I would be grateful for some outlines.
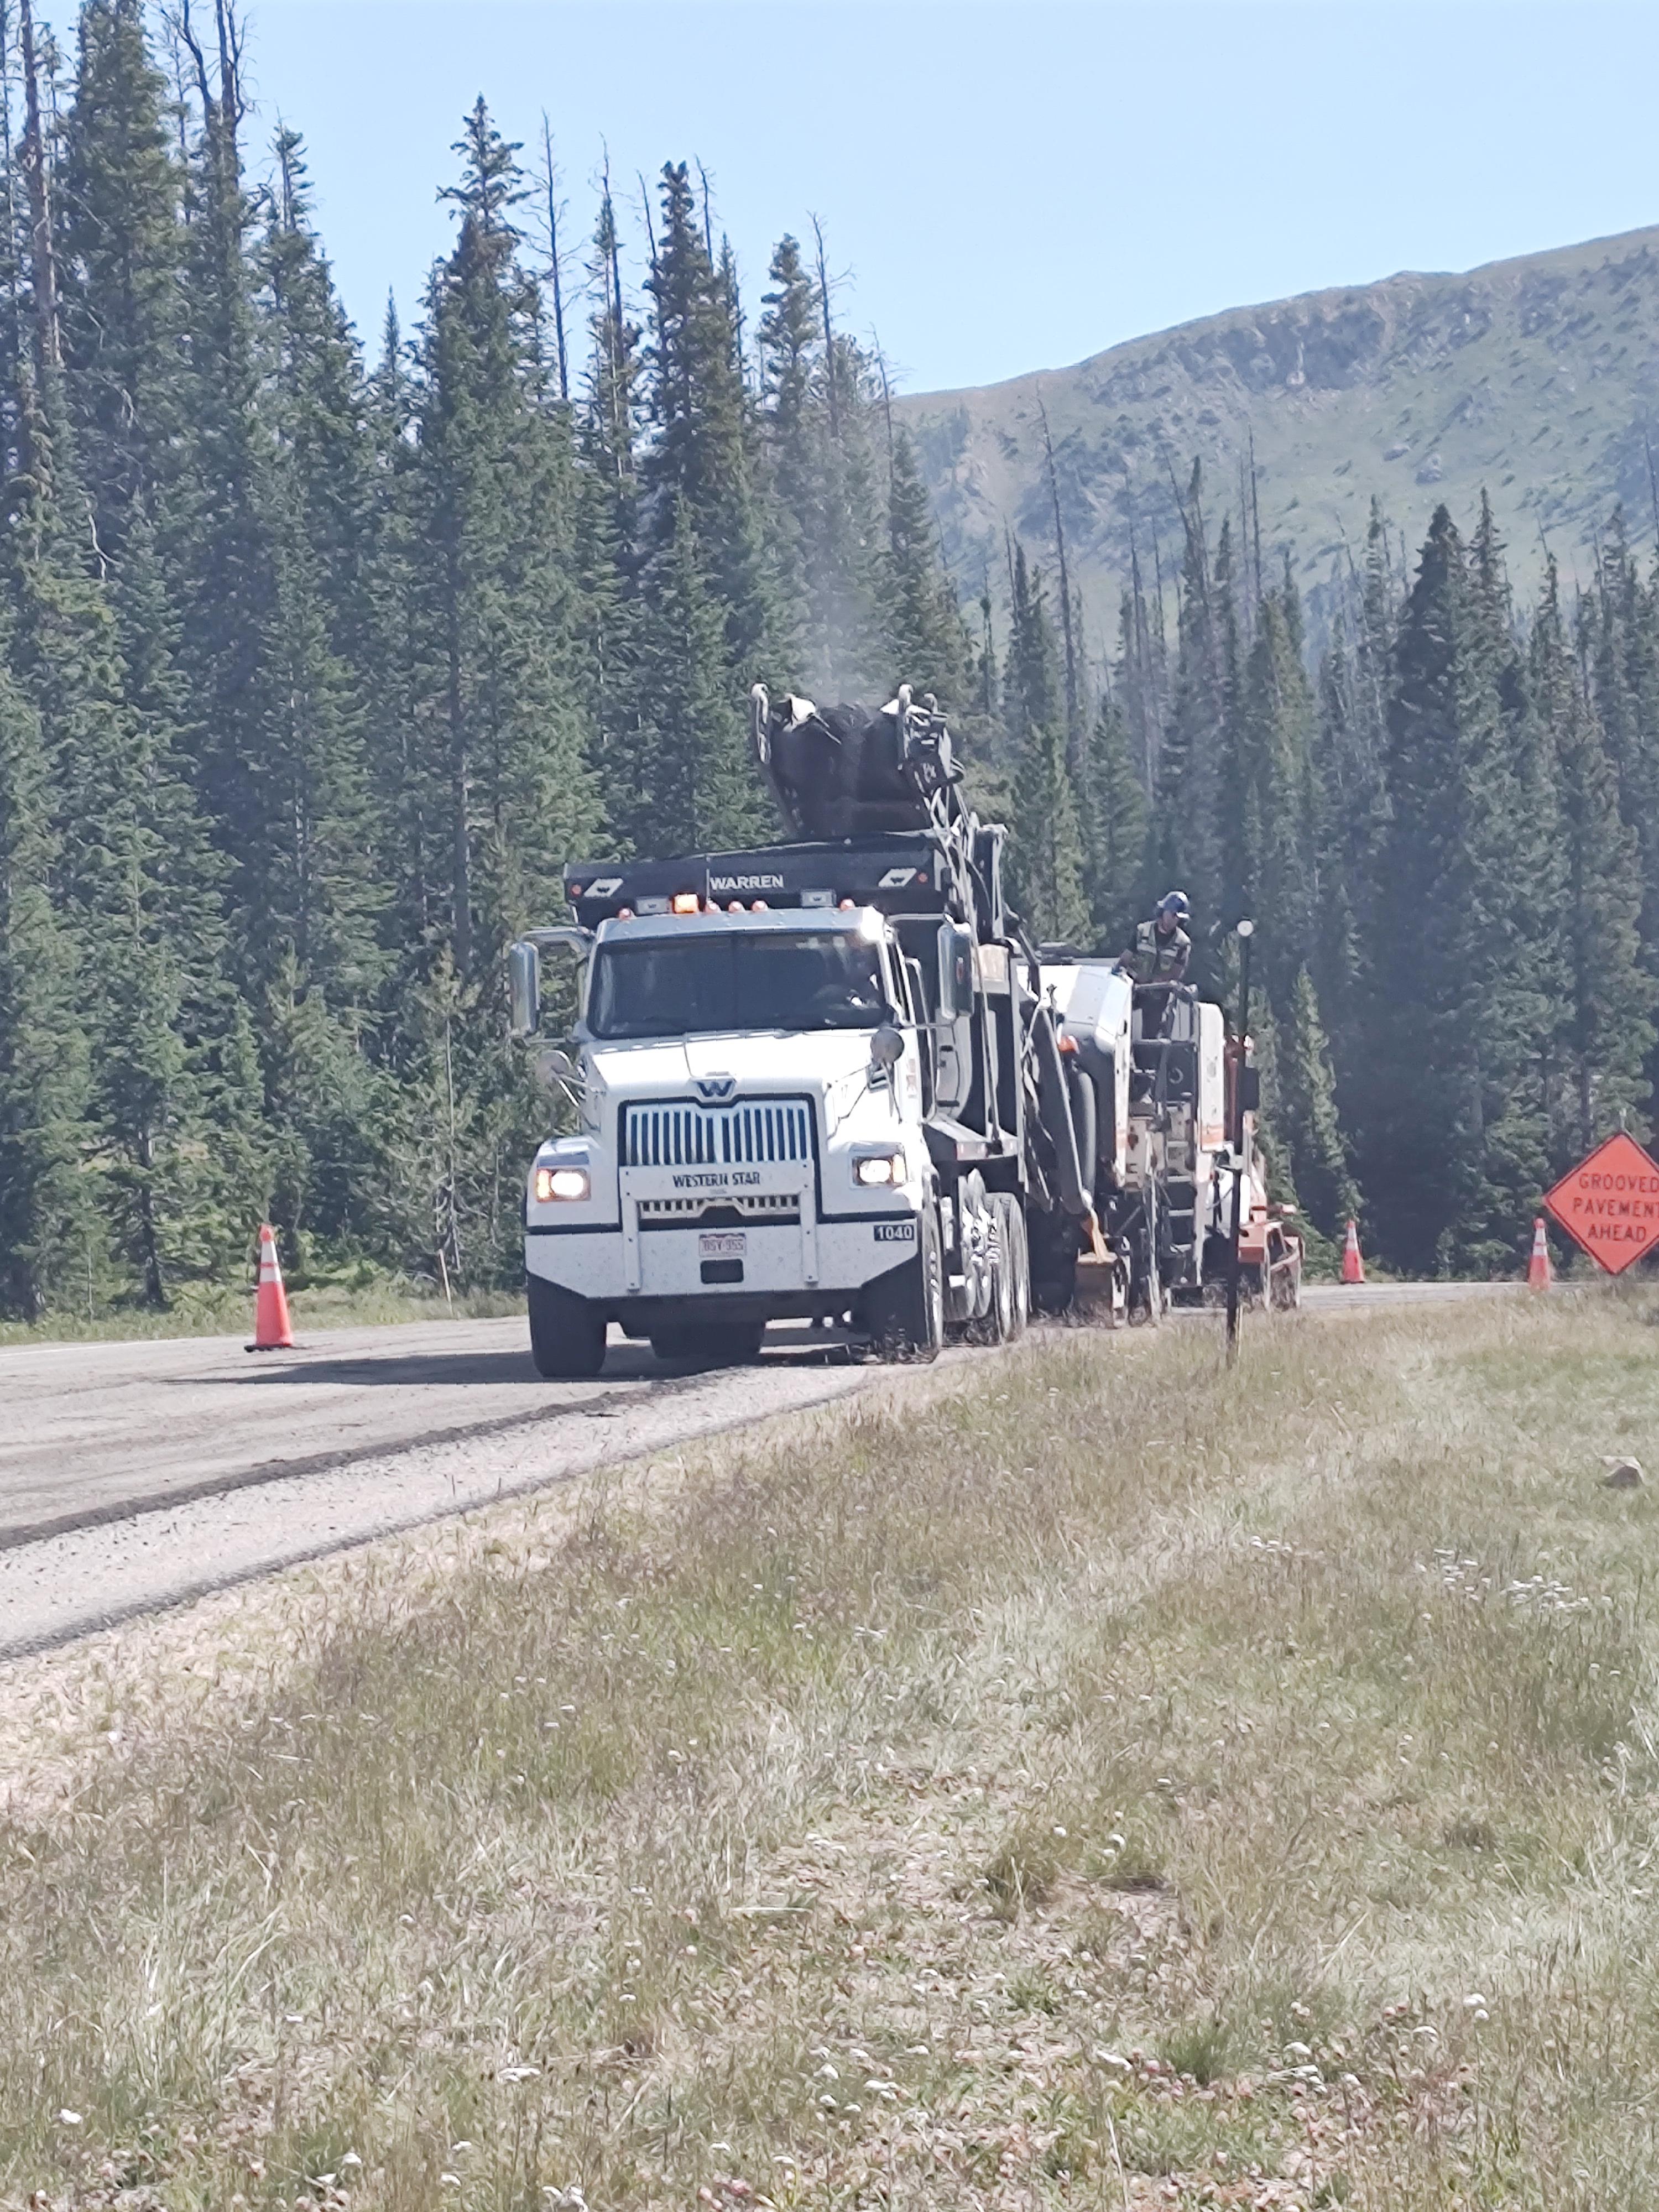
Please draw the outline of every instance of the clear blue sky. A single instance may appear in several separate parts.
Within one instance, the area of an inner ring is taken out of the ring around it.
[[[461,112],[481,89],[509,137],[538,140],[545,107],[565,175],[572,235],[590,228],[592,176],[608,144],[614,178],[631,198],[666,157],[702,159],[754,300],[773,240],[823,219],[843,320],[880,338],[908,390],[976,384],[1074,361],[1115,342],[1234,305],[1415,268],[1452,269],[1659,221],[1659,162],[1651,115],[1659,75],[1659,7],[1578,0],[1219,0],[1219,4],[1061,5],[1031,0],[751,0],[734,6],[702,0],[252,0],[249,71],[258,141],[281,113],[309,143],[319,223],[349,310],[373,338],[391,286],[409,325],[428,267],[452,233],[435,188],[451,178]]]

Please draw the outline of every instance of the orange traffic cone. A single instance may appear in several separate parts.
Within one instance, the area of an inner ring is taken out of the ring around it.
[[[1356,1221],[1351,1217],[1348,1221],[1341,1267],[1341,1281],[1346,1285],[1360,1285],[1365,1282],[1364,1267],[1358,1241]]]
[[[1540,1289],[1550,1287],[1553,1279],[1547,1239],[1545,1219],[1537,1216],[1534,1222],[1534,1233],[1527,1279],[1528,1286]]]
[[[294,1339],[272,1226],[265,1223],[259,1231],[259,1255],[254,1340],[246,1347],[249,1352],[294,1347]]]

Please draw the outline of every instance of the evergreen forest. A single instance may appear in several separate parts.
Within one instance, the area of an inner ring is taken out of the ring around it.
[[[522,1173],[550,1109],[506,1033],[503,947],[528,922],[559,920],[567,860],[743,844],[775,831],[744,739],[750,683],[878,704],[901,678],[938,694],[957,728],[976,804],[1010,822],[1017,896],[1034,937],[1119,950],[1151,897],[1176,884],[1193,899],[1199,981],[1233,991],[1231,921],[1255,918],[1259,1036],[1277,1181],[1327,1237],[1356,1212],[1380,1255],[1412,1273],[1511,1271],[1547,1182],[1623,1120],[1641,1134],[1655,1067],[1659,936],[1659,578],[1613,515],[1585,583],[1512,602],[1498,516],[1440,514],[1408,570],[1380,514],[1316,657],[1291,583],[1241,496],[1216,513],[1198,469],[1184,478],[1180,576],[1132,579],[1115,639],[1089,639],[1059,526],[1050,574],[1011,538],[999,592],[958,596],[878,349],[839,325],[823,238],[785,236],[746,293],[701,172],[680,161],[570,217],[551,147],[506,143],[482,100],[459,122],[447,201],[454,234],[404,331],[394,311],[365,348],[334,290],[295,132],[255,143],[233,0],[187,0],[158,21],[136,0],[86,0],[65,49],[23,1],[0,14],[0,1314],[16,1319],[175,1305],[246,1274],[256,1224],[275,1220],[292,1279],[367,1270],[459,1289],[518,1280]]]

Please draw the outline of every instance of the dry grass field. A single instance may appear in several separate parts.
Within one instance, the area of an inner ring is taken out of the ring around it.
[[[280,1638],[268,1603],[217,1617],[222,1678],[172,1704],[108,1669],[73,1678],[112,1744],[77,1755],[66,1792],[22,1791],[0,1825],[0,2204],[611,2212],[644,2207],[1081,2207],[1649,2208],[1659,2202],[1659,1925],[1653,1490],[1603,1488],[1602,1453],[1659,1454],[1659,1330],[1644,1295],[1515,1293],[1447,1310],[1254,1326],[1231,1379],[1205,1324],[1115,1339],[1078,1334],[708,1449],[647,1496],[622,1482],[475,1522],[465,1550],[437,1535],[308,1573]]]

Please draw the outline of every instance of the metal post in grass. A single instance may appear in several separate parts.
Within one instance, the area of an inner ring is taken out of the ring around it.
[[[1242,919],[1235,929],[1240,943],[1241,957],[1238,1032],[1239,1049],[1236,1063],[1230,1139],[1233,1154],[1233,1182],[1226,1319],[1226,1361],[1229,1367],[1237,1363],[1241,1296],[1241,1264],[1242,1204],[1244,1174],[1244,1081],[1249,1036],[1251,949],[1255,926],[1249,919]]]

